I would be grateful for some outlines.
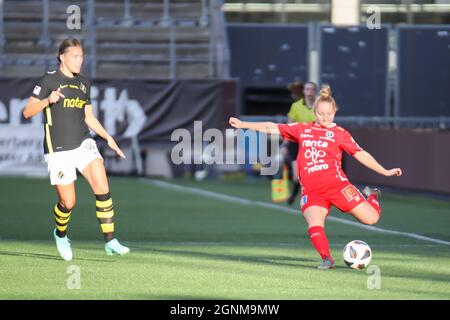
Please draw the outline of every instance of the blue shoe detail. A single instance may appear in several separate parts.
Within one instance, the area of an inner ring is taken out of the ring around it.
[[[66,236],[62,238],[59,237],[56,232],[56,228],[55,228],[53,233],[56,243],[57,249],[61,257],[66,261],[71,261],[72,259],[72,252],[70,243],[70,239]]]
[[[107,254],[107,255],[111,255],[115,254],[122,255],[126,254],[130,252],[130,249],[120,244],[117,239],[112,239],[112,240],[105,244],[105,250]]]

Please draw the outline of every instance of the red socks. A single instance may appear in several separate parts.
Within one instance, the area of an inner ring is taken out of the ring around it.
[[[381,215],[381,209],[380,205],[378,201],[378,196],[375,194],[371,194],[367,199],[367,200],[372,207],[376,210],[379,216]]]
[[[329,246],[328,240],[323,227],[319,226],[313,226],[308,229],[309,237],[310,235],[310,240],[315,249],[316,249],[322,258],[323,259],[325,259],[325,257],[330,257],[328,258],[332,259],[330,251]]]

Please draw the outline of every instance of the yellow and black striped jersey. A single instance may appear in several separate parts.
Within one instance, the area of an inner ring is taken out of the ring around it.
[[[84,139],[90,137],[88,128],[85,122],[85,106],[91,104],[90,99],[90,83],[83,75],[76,75],[72,78],[67,77],[58,69],[56,70],[47,72],[38,82],[33,91],[32,96],[38,99],[42,100],[48,97],[52,91],[56,91],[59,87],[65,98],[60,98],[58,102],[50,105],[44,109],[45,121],[44,154],[50,153],[71,150],[79,147]]]

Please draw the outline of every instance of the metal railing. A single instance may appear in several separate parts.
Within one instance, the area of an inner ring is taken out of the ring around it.
[[[360,127],[369,128],[408,128],[415,129],[419,128],[426,129],[450,130],[450,117],[441,116],[443,117],[380,117],[358,116],[335,116],[335,122],[339,125],[348,128],[356,128]],[[258,122],[263,122],[268,121],[278,123],[287,123],[287,116],[283,115],[277,115],[275,116],[242,116],[241,119],[245,121]]]
[[[5,42],[4,31],[4,0],[0,0],[0,56],[3,57],[4,47]],[[0,63],[0,70],[4,69],[3,68],[3,63]]]
[[[298,23],[307,21],[299,21],[298,15],[307,13],[311,15],[316,15],[316,21],[322,21],[327,18],[331,9],[330,0],[311,1],[297,0],[272,0],[268,1],[262,0],[228,0],[223,9],[226,14],[238,17],[239,15],[244,14],[244,19],[249,20],[248,14],[253,14],[256,20],[261,20],[261,16],[266,15],[267,19],[271,19],[274,13],[278,16],[277,21],[281,23]],[[440,23],[445,23],[446,19],[442,17],[450,12],[450,3],[439,2],[436,0],[360,0],[360,19],[364,22],[367,18],[367,12],[373,9],[374,4],[382,15],[388,14],[392,16],[393,22],[404,22],[412,24],[419,16],[421,21],[425,20],[432,24],[435,17],[431,18],[430,13],[442,16]],[[402,20],[404,15],[406,15],[406,21]]]
[[[213,3],[217,8],[211,8],[211,15],[215,14],[217,17],[213,20],[215,23],[212,28],[216,28],[213,33],[215,35],[220,37],[220,39],[217,39],[215,47],[216,49],[216,54],[220,63],[216,66],[218,67],[217,73],[221,75],[225,79],[230,79],[230,52],[228,40],[227,27],[224,15],[221,9],[223,7],[224,1],[222,0],[217,0]]]
[[[87,43],[90,50],[90,54],[88,58],[88,67],[90,71],[90,77],[94,78],[96,77],[97,63],[97,57],[96,34],[96,28],[94,27],[95,23],[95,0],[87,0],[88,5],[87,8],[86,23],[88,27],[87,32]]]
[[[227,0],[224,9],[227,12],[282,12],[286,13],[293,12],[325,12],[330,9],[330,0],[303,1],[301,0],[272,0],[268,1],[260,0]],[[449,3],[438,3],[434,0],[394,0],[377,0],[373,1],[367,0],[360,0],[361,9],[365,10],[372,5],[376,5],[380,8],[382,12],[399,13],[405,13],[412,12],[416,13],[423,12],[448,12]]]

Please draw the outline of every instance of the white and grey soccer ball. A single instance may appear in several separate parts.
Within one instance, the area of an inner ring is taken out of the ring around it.
[[[207,176],[208,175],[208,171],[206,170],[197,170],[199,171],[195,171],[194,176],[197,181],[201,181],[204,180]]]
[[[344,261],[347,266],[354,269],[362,269],[366,267],[370,264],[372,257],[372,253],[371,249],[368,244],[363,241],[359,240],[353,240],[344,247],[343,254]]]

